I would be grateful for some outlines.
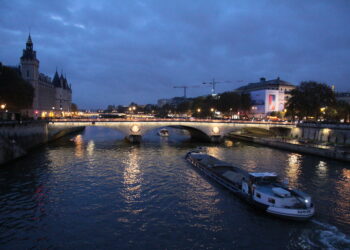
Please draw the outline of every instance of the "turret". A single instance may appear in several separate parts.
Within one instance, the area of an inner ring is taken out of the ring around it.
[[[33,84],[35,83],[32,81],[37,81],[39,77],[39,61],[36,57],[36,51],[33,50],[33,43],[30,34],[29,35],[26,43],[26,47],[23,51],[23,53],[20,59],[22,77]]]

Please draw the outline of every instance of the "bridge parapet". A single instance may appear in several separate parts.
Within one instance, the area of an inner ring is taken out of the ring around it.
[[[132,141],[138,141],[146,134],[152,130],[168,127],[176,128],[188,130],[192,137],[215,141],[219,141],[225,135],[233,131],[236,131],[246,127],[258,127],[268,129],[271,127],[276,127],[280,126],[293,128],[296,124],[278,123],[256,122],[238,122],[215,120],[197,120],[167,119],[162,119],[154,120],[156,119],[138,120],[116,119],[95,119],[73,120],[65,120],[59,119],[50,121],[51,126],[100,126],[107,127],[118,130],[124,134],[126,138],[130,139]]]

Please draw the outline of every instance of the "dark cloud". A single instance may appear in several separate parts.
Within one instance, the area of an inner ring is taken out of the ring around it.
[[[104,107],[108,104],[127,104],[133,101],[140,103],[155,103],[157,99],[182,95],[182,90],[171,88],[176,85],[197,85],[214,77],[219,80],[232,80],[232,84],[218,84],[218,91],[230,90],[248,82],[256,81],[261,76],[272,78],[279,76],[285,80],[297,84],[303,80],[315,80],[335,85],[338,90],[350,90],[349,83],[350,35],[348,25],[350,21],[350,2],[338,0],[334,1],[204,1],[164,1],[160,0],[138,1],[43,1],[12,1],[0,0],[1,7],[0,14],[0,59],[4,64],[17,65],[30,28],[42,72],[52,76],[56,68],[63,69],[73,86],[73,99],[79,106],[88,108]],[[192,96],[210,93],[209,87],[189,89],[188,93]]]

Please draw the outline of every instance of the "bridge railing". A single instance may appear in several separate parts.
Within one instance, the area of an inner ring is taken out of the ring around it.
[[[138,119],[132,118],[77,118],[71,118],[67,119],[51,119],[48,121],[53,122],[92,122],[90,123],[97,122],[186,122],[191,123],[189,122],[208,123],[214,123],[237,124],[252,124],[279,125],[289,125],[287,126],[295,125],[295,123],[289,122],[280,122],[262,121],[258,121],[236,120],[231,120],[209,119],[202,119],[194,118],[188,119],[166,118],[136,118]]]

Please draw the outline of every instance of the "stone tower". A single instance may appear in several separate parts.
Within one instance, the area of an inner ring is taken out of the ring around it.
[[[39,90],[38,86],[39,82],[39,61],[36,57],[36,51],[33,50],[33,45],[32,40],[30,34],[29,35],[26,44],[26,49],[23,50],[23,54],[20,59],[21,69],[22,78],[31,83],[35,90],[34,98],[33,103],[33,109],[38,109],[38,102]]]

